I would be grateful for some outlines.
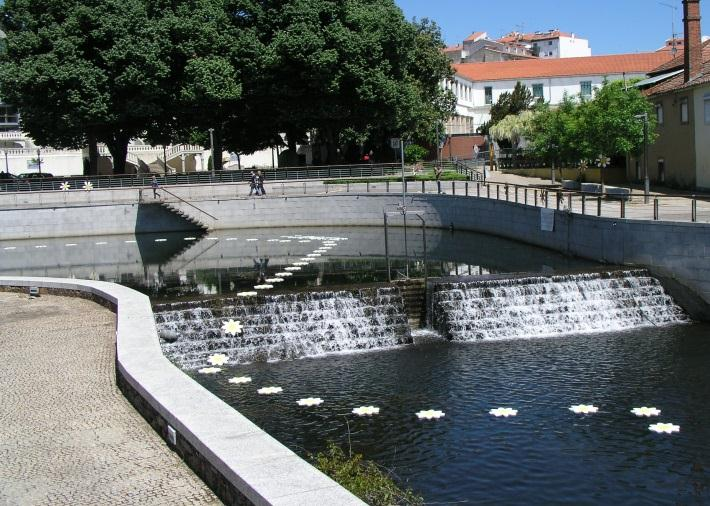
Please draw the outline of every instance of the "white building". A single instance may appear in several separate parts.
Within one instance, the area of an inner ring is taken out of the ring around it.
[[[525,34],[514,32],[498,39],[498,42],[507,43],[515,43],[525,45],[536,56],[540,58],[571,58],[592,56],[592,52],[587,39],[579,38],[573,33],[566,33],[556,29],[545,32],[537,32]]]
[[[474,134],[479,127],[490,119],[490,109],[503,92],[512,92],[518,82],[528,87],[537,99],[553,105],[559,104],[566,95],[592,98],[594,89],[599,87],[606,81],[639,78],[644,78],[648,72],[671,59],[672,55],[668,52],[645,53],[559,59],[534,59],[511,61],[479,63],[465,63],[453,65],[455,72],[454,80],[443,83],[445,87],[452,90],[457,98],[456,114],[447,125],[447,135]]]

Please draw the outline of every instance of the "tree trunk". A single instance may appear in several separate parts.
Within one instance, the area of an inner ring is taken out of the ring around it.
[[[88,175],[98,175],[98,145],[96,137],[94,133],[89,133],[87,137],[88,143],[89,162],[89,166]]]
[[[213,141],[214,143],[212,151],[214,158],[212,162],[215,171],[219,171],[223,170],[223,166],[222,157],[223,151],[222,132],[221,128],[215,128],[213,134]]]
[[[113,158],[113,170],[114,174],[125,174],[125,170],[128,148],[130,137],[123,133],[119,133],[112,136],[106,143],[107,146]]]
[[[330,165],[337,163],[337,151],[336,140],[337,136],[333,129],[328,126],[325,130],[326,143],[327,151],[327,159],[326,163]]]

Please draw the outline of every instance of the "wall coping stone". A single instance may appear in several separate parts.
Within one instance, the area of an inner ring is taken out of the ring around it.
[[[116,339],[116,372],[147,402],[225,478],[250,502],[257,505],[296,505],[315,504],[364,505],[362,501],[328,477],[316,469],[170,363],[162,353],[149,298],[145,295],[126,287],[112,283],[54,278],[18,277],[0,277],[0,287],[23,287],[36,286],[47,289],[76,291],[103,299],[117,308]]]

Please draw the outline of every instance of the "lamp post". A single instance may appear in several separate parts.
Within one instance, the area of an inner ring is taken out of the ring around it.
[[[551,174],[551,184],[556,184],[555,176],[555,172],[556,166],[555,168],[556,152],[557,147],[555,144],[551,144],[550,149],[552,153]]]
[[[167,149],[165,145],[163,145],[164,157],[164,175],[166,176],[168,175],[167,158]]]
[[[644,200],[645,204],[648,204],[650,200],[650,185],[648,171],[648,113],[644,113],[635,116],[636,119],[643,121],[643,126],[644,130],[643,132],[644,138],[643,142],[644,160]]]
[[[9,168],[8,157],[8,153],[6,150],[2,150],[0,153],[4,156],[5,160],[5,166],[7,175],[9,176]]]
[[[41,163],[42,165],[41,156],[41,149],[39,148],[37,148],[37,155],[38,171],[40,175],[42,173],[41,168],[42,170]]]
[[[209,128],[210,140],[210,150],[212,165],[212,177],[216,176],[215,175],[215,165],[214,144],[214,130],[213,128]]]

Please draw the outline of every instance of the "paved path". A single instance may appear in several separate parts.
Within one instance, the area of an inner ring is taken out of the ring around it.
[[[0,292],[0,440],[0,504],[19,505],[50,504],[54,505],[115,504],[168,505],[219,504],[215,496],[167,446],[126,400],[115,385],[115,337],[114,314],[95,303],[70,297],[44,296],[30,301],[26,295]]]

